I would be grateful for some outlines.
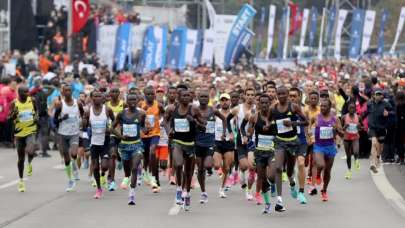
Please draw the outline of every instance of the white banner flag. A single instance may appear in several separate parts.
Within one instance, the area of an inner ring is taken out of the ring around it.
[[[286,28],[285,32],[283,52],[283,58],[284,60],[287,59],[288,51],[288,42],[289,38],[290,22],[290,7],[288,7],[287,12],[286,24],[285,28]]]
[[[214,49],[215,32],[212,29],[208,29],[204,31],[203,47],[202,54],[202,59],[201,57],[202,64],[205,64],[210,65],[213,63]]]
[[[344,23],[348,13],[348,11],[343,9],[340,9],[338,12],[338,18],[336,31],[335,36],[335,48],[334,55],[337,60],[340,60],[341,56],[341,37]]]
[[[113,65],[114,55],[116,40],[116,36],[118,28],[118,25],[101,25],[99,29],[99,34],[97,42],[97,55],[99,56],[100,60],[103,64],[107,64],[110,70],[111,70]]]
[[[323,56],[323,36],[324,28],[326,17],[326,10],[327,9],[323,8],[322,18],[320,32],[319,40],[318,55],[318,59],[321,60],[322,60]]]
[[[209,18],[210,22],[210,27],[211,29],[214,28],[215,20],[216,13],[214,8],[212,4],[209,0],[204,0],[205,3],[207,8]]]
[[[364,26],[363,31],[362,43],[361,50],[361,55],[365,53],[369,47],[372,34],[374,26],[375,20],[376,12],[371,10],[367,10],[365,14]]]
[[[164,42],[163,41],[164,38],[163,35],[164,30],[160,27],[156,26],[154,26],[153,33],[154,31],[154,36],[156,41],[156,45],[155,62],[157,68],[161,68],[159,67],[162,66],[162,61],[163,61],[162,57],[163,48],[167,49],[165,48],[167,47],[163,47]]]
[[[268,40],[267,45],[266,58],[270,60],[270,56],[272,48],[274,37],[275,22],[276,12],[276,6],[274,5],[270,5],[268,27]]]
[[[309,19],[309,9],[304,9],[303,14],[302,24],[301,31],[299,47],[298,58],[299,60],[301,57],[302,51],[304,47],[306,32]]]
[[[197,37],[198,33],[197,30],[187,29],[187,40],[185,56],[185,61],[186,65],[192,65],[193,62],[194,52],[196,48],[195,48],[197,44]]]
[[[226,46],[228,39],[230,31],[236,19],[236,16],[232,15],[216,15],[215,19],[215,23],[214,32],[215,33],[214,48],[215,64],[221,67],[223,67],[224,63],[224,58]]]
[[[404,25],[405,19],[405,7],[402,7],[401,10],[399,21],[395,37],[394,41],[391,48],[390,52],[392,55],[395,51],[396,46],[397,44]]]

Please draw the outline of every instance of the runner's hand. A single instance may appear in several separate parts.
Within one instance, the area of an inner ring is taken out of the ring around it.
[[[61,120],[64,121],[62,120],[67,120],[69,117],[68,113],[67,115],[66,113],[62,118]]]
[[[384,108],[383,116],[386,117],[389,115],[388,111],[385,109]]]

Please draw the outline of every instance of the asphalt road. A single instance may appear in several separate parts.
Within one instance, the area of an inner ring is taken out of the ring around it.
[[[106,192],[101,200],[93,200],[94,190],[91,186],[87,176],[87,170],[81,170],[81,180],[77,184],[75,192],[68,193],[64,192],[67,182],[65,174],[61,168],[61,163],[58,153],[52,151],[52,159],[36,158],[33,162],[33,176],[28,178],[26,182],[27,190],[24,194],[17,191],[17,184],[18,178],[16,164],[16,151],[9,149],[0,149],[0,227],[28,227],[32,228],[41,227],[104,227],[113,228],[122,227],[149,228],[166,227],[186,228],[211,227],[287,227],[315,227],[339,228],[343,227],[370,228],[376,227],[403,228],[405,224],[405,216],[392,208],[390,204],[376,187],[367,167],[368,161],[362,159],[362,170],[353,173],[353,179],[349,181],[344,179],[345,167],[345,161],[340,159],[341,153],[337,156],[332,173],[333,177],[330,185],[329,196],[329,202],[321,202],[319,196],[308,196],[308,205],[301,205],[295,200],[291,198],[287,189],[284,196],[287,211],[283,213],[274,212],[269,215],[261,214],[262,206],[258,206],[253,202],[249,202],[244,199],[244,193],[239,186],[234,186],[228,194],[227,200],[218,198],[219,179],[214,175],[208,178],[207,189],[209,196],[209,202],[205,206],[198,203],[200,192],[198,188],[192,191],[192,206],[190,212],[185,212],[174,205],[175,188],[168,185],[167,179],[163,178],[161,194],[153,194],[150,188],[143,186],[137,189],[137,206],[127,206],[127,191],[119,190],[112,192]],[[118,170],[118,182],[120,182],[123,174]]]

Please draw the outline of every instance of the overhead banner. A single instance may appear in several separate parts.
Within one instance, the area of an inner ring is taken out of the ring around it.
[[[323,56],[323,38],[324,28],[326,16],[326,8],[323,8],[322,17],[320,32],[319,38],[318,53],[318,59],[321,60],[322,60]]]
[[[259,57],[261,53],[263,40],[264,27],[265,21],[266,12],[265,7],[261,7],[261,13],[259,26],[257,32],[258,33],[256,47],[256,57]]]
[[[333,31],[335,23],[336,17],[336,9],[337,8],[333,7],[329,10],[328,17],[328,22],[327,24],[325,37],[327,44],[327,48],[329,47],[330,41],[333,36]]]
[[[130,47],[131,41],[130,42],[131,32],[131,24],[129,23],[125,23],[121,25],[120,25],[118,29],[116,42],[115,53],[115,58],[116,70],[119,71],[123,70],[126,62],[130,62],[128,58],[131,51],[131,45]]]
[[[163,69],[166,64],[167,46],[168,33],[168,29],[167,26],[160,27],[156,26],[154,28],[154,36],[156,44],[156,51],[154,57],[154,61],[152,66],[152,70],[161,69]]]
[[[142,74],[150,71],[154,68],[155,62],[155,55],[157,51],[157,42],[155,38],[154,25],[153,27],[152,25],[147,27],[144,37],[143,42],[142,53],[140,61],[138,64],[137,68],[137,72]]]
[[[289,32],[290,30],[290,7],[287,7],[286,23],[285,28],[283,51],[283,59],[285,60],[287,59],[288,49]]]
[[[348,14],[348,11],[343,9],[340,9],[338,12],[338,18],[336,31],[335,38],[335,46],[334,57],[338,60],[340,60],[341,56],[341,37],[345,20]]]
[[[395,37],[394,41],[391,48],[390,53],[393,54],[395,52],[396,46],[398,42],[400,35],[401,35],[405,20],[405,7],[402,7],[401,9],[400,16],[399,20]]]
[[[362,41],[361,50],[361,55],[362,55],[366,52],[369,47],[371,38],[373,31],[375,20],[376,12],[371,10],[367,10],[365,14],[364,24]]]
[[[308,45],[309,47],[313,47],[314,46],[315,38],[317,30],[318,12],[316,8],[314,7],[312,7],[311,12],[311,23],[309,33],[309,40]]]
[[[274,36],[275,21],[276,13],[276,6],[274,5],[270,5],[269,12],[268,28],[267,43],[267,48],[266,55],[267,59],[270,59],[271,57],[271,52],[273,44]]]
[[[300,41],[299,45],[300,49],[298,53],[298,59],[300,59],[301,58],[302,50],[304,46],[305,42],[306,32],[309,19],[309,9],[304,9],[303,13],[303,17],[301,30]]]
[[[353,60],[357,59],[360,53],[361,44],[361,40],[363,28],[364,14],[364,10],[360,9],[357,9],[353,10],[352,20],[351,31],[351,39],[349,53],[349,58]]]
[[[287,7],[282,9],[282,16],[280,21],[278,35],[278,43],[277,54],[277,58],[280,60],[283,56],[284,38],[284,36],[286,32],[286,25],[288,9]]]
[[[106,64],[111,71],[113,66],[114,60],[114,53],[116,41],[116,37],[118,28],[118,25],[104,25],[99,27],[97,45],[97,55],[99,58],[102,64]]]
[[[210,29],[208,29],[204,31],[203,40],[201,62],[202,64],[211,65],[213,64],[214,50],[214,46],[215,34],[214,30]]]
[[[228,67],[231,65],[232,57],[232,52],[233,54],[235,48],[237,48],[236,43],[238,38],[243,30],[243,28],[247,26],[250,21],[252,20],[256,13],[256,11],[253,7],[248,4],[244,4],[238,15],[236,20],[233,25],[229,35],[225,51],[224,63],[224,67]]]
[[[384,51],[384,45],[385,41],[384,38],[385,26],[389,16],[389,14],[388,10],[383,10],[381,18],[380,30],[378,36],[378,45],[377,52],[379,55],[383,55]]]
[[[204,0],[205,3],[207,8],[210,24],[210,29],[213,29],[215,24],[215,20],[216,14],[215,10],[212,4],[209,0]]]
[[[193,63],[194,53],[196,49],[197,41],[198,30],[187,29],[187,36],[185,57],[185,61],[186,65],[190,65],[190,67]]]
[[[169,50],[168,54],[167,63],[168,67],[172,69],[176,69],[183,70],[185,67],[185,55],[187,40],[187,28],[182,26],[180,27],[175,28],[171,35]]]
[[[229,35],[233,25],[236,20],[236,16],[232,15],[216,15],[215,19],[214,34],[214,48],[215,64],[221,67],[224,67],[224,61],[225,51]]]
[[[203,32],[202,30],[198,30],[197,33],[197,41],[194,52],[193,61],[192,63],[193,67],[196,67],[201,64],[202,51],[203,45]]]
[[[239,36],[236,45],[237,43],[237,47],[232,54],[232,63],[235,64],[237,63],[242,55],[248,47],[250,42],[252,39],[254,35],[254,34],[251,30],[246,27],[244,27],[242,31],[240,36]]]

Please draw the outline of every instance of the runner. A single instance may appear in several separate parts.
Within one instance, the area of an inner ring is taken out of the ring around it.
[[[129,177],[131,177],[130,189],[129,190],[128,205],[135,205],[135,190],[137,183],[138,168],[141,164],[143,156],[143,150],[142,143],[140,138],[140,134],[141,130],[147,132],[151,129],[149,128],[145,128],[145,112],[137,108],[138,99],[136,95],[131,94],[127,96],[127,108],[120,112],[117,116],[117,118],[112,125],[113,129],[113,133],[120,139],[119,147],[124,165],[124,169],[125,177],[123,183],[127,185],[129,181]],[[118,126],[120,130],[116,130]]]
[[[277,90],[278,103],[272,106],[271,111],[271,115],[277,127],[277,132],[275,140],[275,179],[277,191],[277,202],[275,206],[275,211],[281,212],[286,210],[283,205],[282,196],[282,173],[285,161],[287,162],[287,174],[290,184],[290,193],[293,198],[297,198],[298,193],[296,189],[295,182],[293,176],[296,156],[299,154],[299,139],[298,141],[296,126],[305,126],[308,122],[299,105],[291,102],[288,97],[288,89],[282,85]]]
[[[114,135],[111,135],[111,137],[109,141],[110,152],[111,156],[108,175],[108,190],[111,191],[115,191],[116,189],[115,174],[116,165],[116,161],[120,162],[121,164],[121,159],[118,152],[119,139]],[[124,102],[121,98],[120,95],[120,91],[118,87],[114,86],[109,92],[110,99],[111,100],[106,103],[106,106],[112,110],[115,118],[117,117],[118,113],[122,112],[124,109]]]
[[[20,86],[18,89],[18,96],[16,100],[10,104],[10,113],[9,118],[14,121],[14,133],[16,144],[18,159],[17,166],[20,179],[18,183],[18,192],[26,192],[26,187],[23,179],[24,173],[25,157],[26,153],[28,157],[27,176],[32,176],[33,169],[32,166],[32,161],[34,157],[35,143],[35,136],[37,129],[37,123],[38,117],[36,113],[35,100],[28,96],[28,88],[25,86]]]
[[[176,185],[175,171],[173,167],[173,161],[172,154],[173,146],[172,148],[173,143],[171,142],[171,138],[168,139],[169,147],[169,181],[170,185]],[[168,103],[164,110],[167,110],[168,105],[172,105],[176,104],[176,100],[178,95],[178,92],[176,87],[169,87],[167,95],[167,103]],[[163,124],[164,126],[164,121]]]
[[[190,210],[191,198],[190,192],[191,188],[191,182],[194,170],[195,150],[195,142],[196,128],[198,127],[205,128],[205,124],[201,119],[201,115],[197,107],[190,104],[192,100],[190,90],[182,88],[178,88],[179,94],[179,103],[176,105],[172,105],[168,106],[165,116],[166,123],[170,123],[169,137],[172,137],[173,147],[173,166],[176,171],[176,182],[177,186],[176,193],[176,202],[179,206],[183,204],[182,192],[183,170],[185,175],[184,182],[185,189],[184,204],[184,208],[186,211]]]
[[[81,103],[76,100],[72,98],[72,89],[70,85],[66,84],[62,86],[62,98],[56,101],[55,106],[55,113],[54,118],[55,124],[58,128],[59,142],[59,148],[64,158],[65,169],[68,179],[68,185],[66,189],[67,192],[73,191],[76,184],[75,181],[79,179],[78,173],[77,162],[76,162],[78,151],[79,142],[80,124],[80,119],[83,115],[83,108]]]
[[[271,100],[270,96],[266,94],[262,94],[259,99],[259,112],[251,117],[249,120],[249,135],[255,134],[255,142],[256,146],[255,155],[255,160],[258,179],[262,180],[261,191],[264,201],[265,206],[263,212],[265,214],[270,213],[271,211],[270,197],[268,193],[270,186],[268,180],[269,176],[267,170],[270,170],[272,165],[272,161],[274,158],[274,142],[275,130],[274,125],[271,124],[270,110]],[[245,118],[241,127],[242,135],[246,137],[245,126],[247,122]]]
[[[297,157],[298,175],[299,189],[297,197],[298,201],[302,204],[306,204],[307,203],[307,199],[305,197],[304,193],[306,173],[305,166],[305,160],[307,151],[306,128],[305,126],[301,125],[302,126],[297,126],[297,133],[299,140],[300,144],[299,146],[299,150],[296,156]],[[294,103],[302,107],[301,101],[302,99],[302,93],[298,88],[294,87],[289,90],[289,97],[292,103]],[[304,120],[299,117],[297,118],[301,121],[303,121]]]
[[[200,203],[203,204],[208,202],[208,195],[206,191],[205,184],[205,180],[206,170],[213,167],[213,157],[215,142],[215,117],[219,118],[222,122],[223,136],[225,139],[226,125],[226,119],[218,110],[213,107],[208,105],[209,101],[209,93],[208,89],[201,89],[198,96],[199,106],[199,112],[201,113],[203,121],[207,123],[206,128],[202,130],[203,131],[198,130],[196,136],[196,144],[195,148],[197,169],[198,173],[197,174],[198,181],[200,185],[201,191],[201,196]],[[228,176],[224,172],[224,176]]]
[[[345,132],[344,137],[344,146],[346,154],[346,158],[347,166],[348,170],[345,176],[346,179],[350,180],[352,177],[352,173],[351,169],[352,165],[352,155],[354,156],[355,162],[355,166],[356,170],[360,170],[360,161],[358,160],[359,152],[359,130],[361,127],[362,120],[356,113],[356,105],[353,101],[348,104],[348,111],[350,112],[343,116],[342,121],[343,128]]]
[[[109,152],[109,145],[110,133],[108,128],[108,124],[109,120],[114,121],[114,115],[113,111],[104,104],[104,95],[101,91],[96,89],[90,95],[93,104],[89,111],[86,112],[83,119],[83,123],[84,127],[90,127],[91,131],[90,149],[91,155],[93,172],[94,178],[96,182],[97,188],[96,192],[94,196],[95,199],[101,199],[103,191],[101,187],[107,188],[107,182],[105,174],[109,167],[109,161],[110,157]],[[100,165],[101,167],[101,177],[100,174]]]
[[[221,168],[223,172],[221,182],[221,186],[219,190],[219,198],[225,198],[227,197],[225,193],[226,184],[228,175],[231,169],[231,166],[234,161],[234,150],[235,146],[234,145],[233,134],[226,132],[225,138],[223,137],[224,131],[224,124],[220,118],[216,117],[215,120],[215,142],[214,165],[215,169],[217,170]],[[230,102],[231,98],[230,95],[225,93],[220,95],[220,108],[219,112],[226,118],[230,112]],[[235,172],[237,176],[237,167]],[[236,180],[230,178],[230,180]],[[235,173],[234,176],[235,179]]]
[[[321,192],[321,201],[328,201],[327,187],[328,187],[331,177],[331,170],[333,166],[335,156],[337,152],[335,140],[337,133],[343,137],[344,133],[339,120],[334,113],[331,112],[331,108],[332,104],[330,100],[325,99],[321,101],[320,107],[321,113],[310,121],[315,127],[315,141],[313,150],[314,154],[314,163],[315,167],[323,171],[323,186]],[[316,173],[313,172],[312,187],[312,192],[317,192],[315,185],[315,179]]]
[[[163,116],[164,112],[163,105],[156,101],[156,96],[154,88],[151,86],[147,86],[144,90],[145,101],[141,103],[141,107],[146,113],[146,122],[152,126],[152,130],[147,133],[141,132],[141,135],[144,148],[144,164],[145,168],[144,179],[146,183],[151,185],[154,193],[160,192],[159,170],[158,163],[158,159],[156,155],[156,148],[159,142],[160,134],[160,125],[159,121],[161,116]]]

